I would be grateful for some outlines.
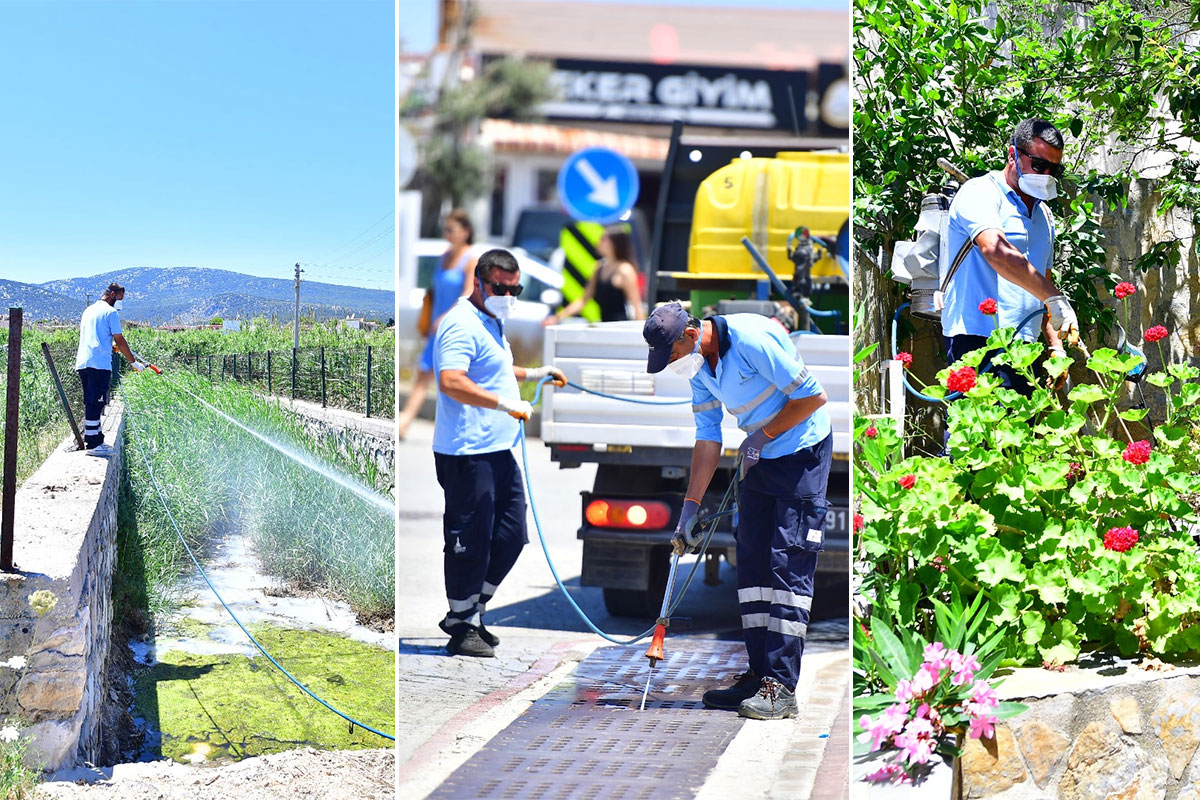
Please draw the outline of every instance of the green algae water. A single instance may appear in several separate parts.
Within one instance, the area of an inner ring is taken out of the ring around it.
[[[135,708],[162,756],[181,762],[199,763],[217,760],[236,760],[308,746],[323,749],[362,749],[388,746],[387,741],[344,721],[301,692],[262,656],[251,657],[238,653],[203,654],[181,650],[158,651],[156,663],[140,671],[134,680]],[[313,692],[354,718],[385,732],[394,730],[394,656],[390,650],[338,634],[312,630],[292,630],[268,624],[248,626],[266,649]],[[203,642],[220,628],[188,620],[185,634],[189,642]],[[224,637],[218,634],[214,645],[222,645]]]

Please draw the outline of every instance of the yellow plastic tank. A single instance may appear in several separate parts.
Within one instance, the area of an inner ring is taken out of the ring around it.
[[[782,279],[790,279],[794,267],[787,255],[787,239],[798,227],[808,227],[813,236],[835,237],[849,218],[850,198],[849,156],[845,153],[779,152],[775,158],[735,159],[709,176],[700,185],[696,197],[690,237],[688,271],[692,273],[735,275],[761,275],[740,240],[745,235],[764,253],[770,265]],[[828,255],[815,262],[811,275],[815,282],[844,282],[844,277],[835,260]]]

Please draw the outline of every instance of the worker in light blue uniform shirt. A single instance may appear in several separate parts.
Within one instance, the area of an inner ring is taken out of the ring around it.
[[[566,385],[562,371],[551,367],[528,369],[514,366],[512,352],[504,333],[504,325],[522,289],[518,261],[504,249],[492,249],[481,255],[476,265],[474,290],[445,312],[434,338],[433,363],[439,386],[433,444],[437,478],[444,491],[444,573],[449,610],[438,625],[451,637],[446,648],[453,655],[492,657],[500,640],[482,624],[486,607],[527,542],[524,483],[511,450],[517,440],[521,422],[530,419],[533,406],[520,398],[517,381],[536,381],[551,375],[557,385]]]
[[[101,415],[106,404],[111,383],[114,347],[127,359],[135,371],[142,371],[146,366],[136,359],[123,336],[119,312],[123,302],[125,291],[124,287],[114,282],[107,287],[100,299],[86,308],[81,317],[79,341],[75,366],[82,386],[84,401],[84,442],[87,456],[110,457],[114,451],[105,441],[101,425]]]
[[[696,432],[689,484],[673,540],[677,552],[695,551],[701,540],[695,524],[701,504],[722,452],[722,406],[737,418],[738,427],[748,434],[739,449],[741,479],[737,533],[738,596],[749,667],[730,688],[708,690],[702,698],[707,707],[735,710],[742,716],[757,719],[780,719],[797,715],[795,693],[811,607],[817,558],[824,545],[825,499],[833,442],[826,393],[802,362],[782,326],[772,319],[752,314],[719,315],[698,322],[676,302],[654,309],[643,329],[649,348],[647,371],[654,374],[668,367],[691,381]]]
[[[1069,303],[1054,284],[1051,273],[1055,228],[1046,202],[1057,195],[1057,179],[1062,173],[1063,138],[1058,130],[1045,120],[1029,119],[1018,124],[1008,148],[1006,168],[968,181],[958,190],[951,204],[947,245],[951,254],[957,254],[968,242],[974,244],[947,285],[942,320],[948,363],[953,364],[966,353],[983,348],[992,332],[998,327],[1021,327],[1016,335],[1027,341],[1036,341],[1041,330],[1051,351],[1064,356],[1063,339],[1073,342],[1078,339],[1078,321]],[[1034,388],[1010,365],[991,365],[989,372],[999,378],[1003,385],[1029,396]],[[996,300],[997,310],[995,317],[984,314],[979,305],[989,298]],[[981,369],[991,362],[992,352],[979,364]],[[1044,309],[1050,313],[1044,316],[1035,313]]]

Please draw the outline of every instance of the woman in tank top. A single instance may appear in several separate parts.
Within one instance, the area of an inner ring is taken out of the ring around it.
[[[629,310],[633,313],[633,319],[644,319],[645,313],[643,309],[631,237],[625,225],[614,225],[606,228],[597,245],[601,257],[588,281],[583,295],[570,303],[560,311],[547,317],[544,321],[544,325],[553,325],[576,314],[584,308],[588,302],[594,299],[599,307],[602,322],[630,319]]]
[[[418,413],[426,397],[433,378],[433,344],[438,324],[443,316],[459,299],[472,293],[476,258],[470,249],[473,242],[473,228],[469,216],[462,209],[454,209],[447,217],[443,225],[443,235],[449,245],[432,277],[430,289],[433,298],[432,313],[433,321],[426,344],[421,354],[416,378],[404,409],[397,421],[399,439],[404,438],[411,423]]]

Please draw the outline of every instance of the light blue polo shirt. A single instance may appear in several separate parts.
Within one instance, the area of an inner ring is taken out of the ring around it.
[[[966,241],[989,229],[1000,229],[1010,243],[1027,257],[1040,274],[1045,275],[1052,268],[1054,224],[1045,203],[1036,200],[1031,214],[1015,190],[1008,186],[1001,170],[964,182],[951,203],[948,236],[949,255],[952,260]],[[995,329],[998,322],[978,311],[979,304],[990,297],[997,301],[999,327],[1015,327],[1030,314],[1043,308],[1043,303],[1030,293],[1001,277],[986,261],[977,247],[973,247],[947,288],[942,315],[943,334],[947,337],[966,334],[988,337]],[[1028,341],[1034,341],[1040,336],[1041,318],[1036,317],[1023,326],[1017,335]]]
[[[818,381],[809,373],[783,328],[770,318],[755,314],[733,314],[712,318],[720,353],[715,373],[706,360],[691,382],[697,441],[722,442],[721,422],[723,418],[722,404],[737,418],[738,427],[749,434],[772,421],[790,399],[799,399],[820,394],[823,390]],[[822,407],[801,423],[767,443],[762,451],[762,458],[778,458],[822,442],[832,432],[828,411]]]
[[[434,341],[433,360],[435,376],[443,370],[462,370],[479,387],[514,401],[521,399],[513,369],[513,356],[499,320],[486,314],[465,298],[461,298],[448,311],[438,326]],[[508,450],[515,445],[520,422],[505,412],[463,404],[442,393],[438,393],[433,448],[434,452],[451,455],[472,455]]]
[[[122,334],[119,312],[105,301],[99,300],[87,307],[81,318],[79,344],[77,349],[76,370],[90,368],[107,371],[112,370],[112,354],[113,336]]]

